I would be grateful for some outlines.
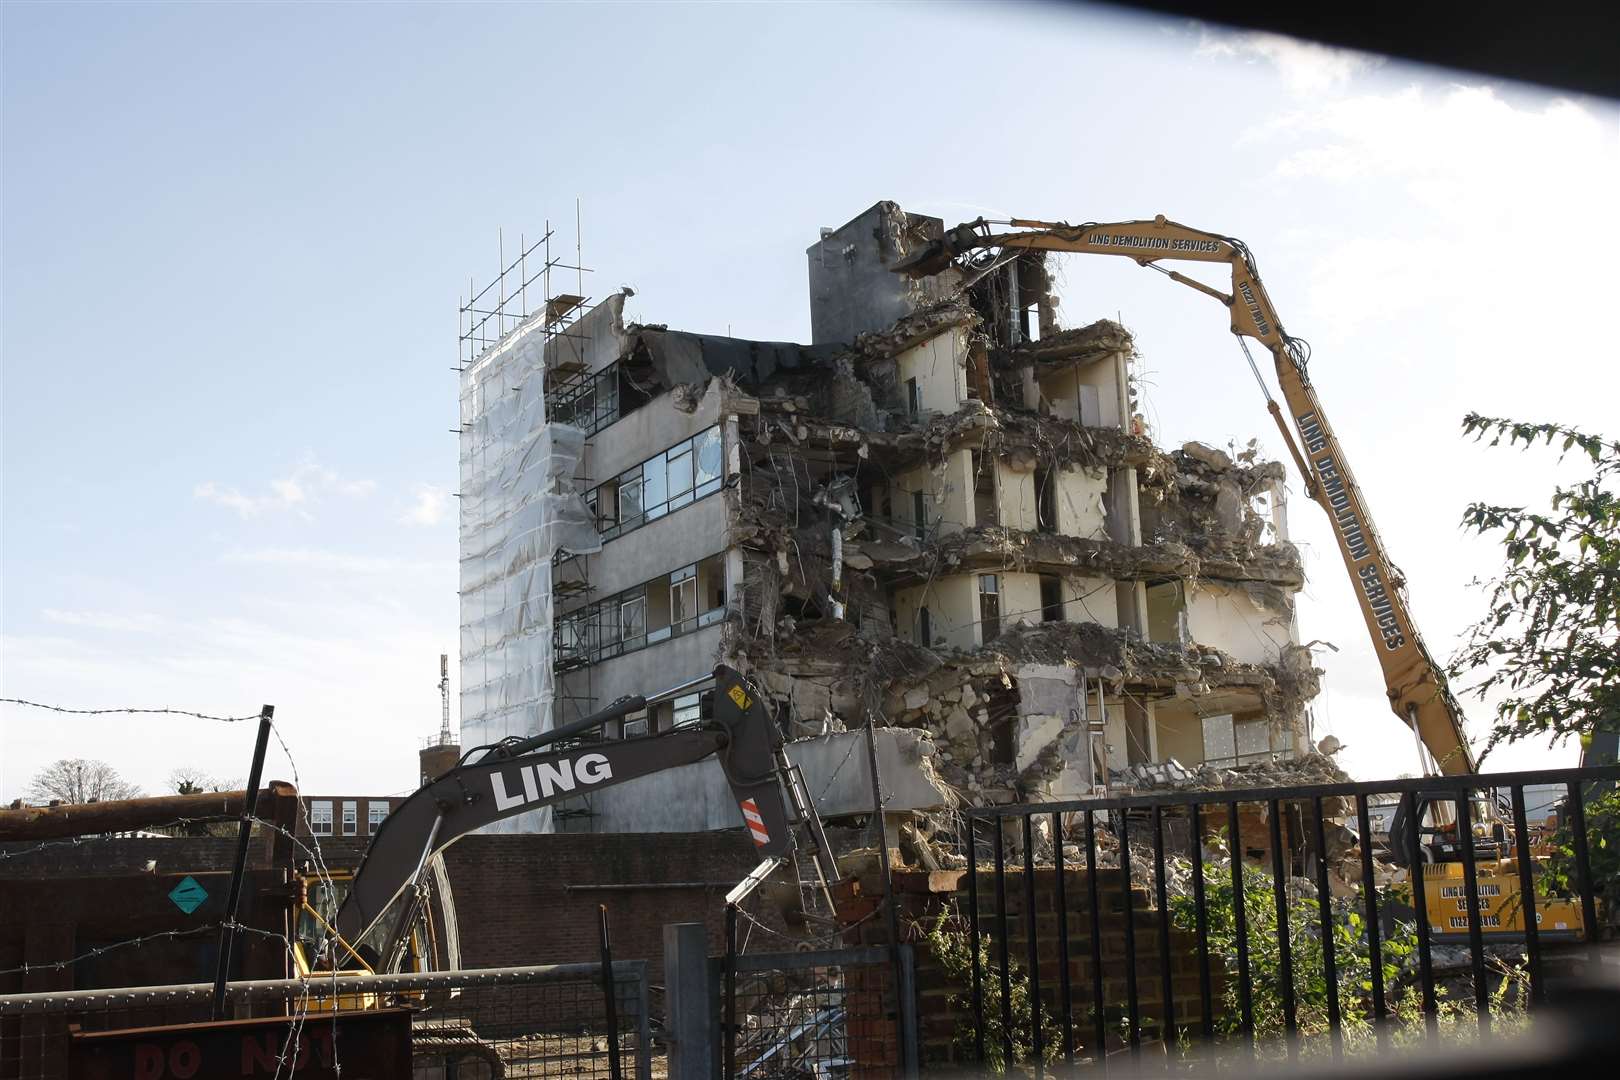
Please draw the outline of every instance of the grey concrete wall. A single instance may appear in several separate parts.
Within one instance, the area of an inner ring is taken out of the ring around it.
[[[600,599],[721,552],[726,544],[727,526],[726,503],[722,492],[717,492],[607,542],[601,553],[587,556],[589,579],[594,589],[592,599]]]
[[[568,693],[584,694],[587,686],[599,707],[627,694],[650,694],[684,681],[712,671],[719,651],[722,624],[716,624],[600,663],[584,672],[570,674],[562,684]]]
[[[593,796],[592,832],[689,832],[735,828],[742,819],[717,761],[709,760],[637,779]],[[789,744],[789,758],[800,767],[819,814],[824,818],[870,813],[872,796],[864,732],[847,732]],[[912,729],[879,728],[877,732],[879,771],[888,812],[948,806],[950,795],[934,775],[930,762],[934,748],[926,735]]]
[[[927,302],[927,286],[892,273],[887,268],[905,255],[894,242],[893,216],[902,212],[893,203],[879,202],[807,249],[813,345],[852,341],[858,333],[881,329]],[[927,218],[937,236],[943,227],[939,219]]]
[[[693,412],[685,412],[675,407],[672,395],[666,392],[591,437],[585,459],[585,474],[593,485],[601,483],[694,434],[718,423],[720,416],[720,387],[713,381]]]

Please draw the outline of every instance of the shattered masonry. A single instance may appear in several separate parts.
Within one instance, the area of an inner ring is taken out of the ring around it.
[[[644,410],[717,417],[726,435],[724,614],[713,656],[755,674],[793,738],[815,737],[865,724],[915,729],[933,742],[916,763],[958,798],[976,802],[1059,799],[1164,782],[1152,764],[1175,760],[1198,783],[1298,756],[1308,765],[1307,707],[1321,675],[1297,639],[1293,597],[1305,582],[1297,550],[1288,542],[1282,465],[1256,460],[1254,445],[1230,453],[1194,442],[1169,452],[1152,444],[1132,370],[1136,347],[1127,329],[1107,319],[1063,330],[1044,256],[1032,252],[966,274],[954,269],[916,283],[886,270],[941,224],[882,202],[809,248],[814,345],[754,342],[616,322],[621,392],[645,396]],[[597,515],[624,520],[597,490]]]

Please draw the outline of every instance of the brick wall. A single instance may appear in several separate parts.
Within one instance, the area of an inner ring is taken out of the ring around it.
[[[0,993],[179,983],[211,980],[216,962],[217,934],[202,932],[113,949],[61,969],[51,965],[129,940],[161,932],[198,930],[222,919],[237,842],[235,838],[207,836],[163,838],[89,838],[43,847],[27,843],[0,844],[9,857],[0,860],[0,971],[27,965],[37,970],[0,977]],[[284,934],[290,896],[286,882],[289,867],[281,865],[270,836],[261,830],[249,848],[248,872],[240,915],[243,924]],[[281,942],[250,934],[240,940],[240,978],[283,977],[285,952]],[[201,884],[208,897],[191,912],[181,911],[168,894],[189,875]],[[330,868],[353,867],[362,848],[351,842],[323,842],[322,851]]]
[[[948,913],[948,926],[967,933],[969,904],[967,872],[893,871],[903,937],[916,947],[919,1040],[924,1062],[960,1062],[953,1043],[959,1027],[971,1030],[969,987],[952,982],[923,936],[942,912]],[[1091,922],[1088,875],[1082,870],[1064,872],[1073,1022],[1077,1056],[1085,1056],[1094,1042]],[[1119,1048],[1116,1033],[1127,1010],[1126,903],[1117,870],[1102,870],[1098,878],[1104,1014],[1110,1025],[1110,1051]],[[1144,1041],[1156,1038],[1164,1017],[1159,913],[1147,889],[1137,884],[1131,889],[1129,906],[1135,937],[1135,966],[1140,1023]],[[1036,867],[1034,912],[1041,997],[1051,1016],[1060,1018],[1061,956],[1055,870]],[[1197,1024],[1202,1017],[1196,938],[1171,926],[1169,956],[1175,1024]],[[1008,949],[1015,972],[1028,970],[1028,929],[1024,869],[1008,867],[1004,881]],[[986,981],[997,977],[1000,935],[993,871],[978,876],[979,926],[990,951],[991,966],[982,970]],[[840,912],[853,921],[873,910],[875,882],[862,879],[841,899]],[[861,944],[882,944],[888,939],[885,919],[869,918],[860,925]],[[885,1060],[889,1048],[878,1042],[852,1050],[859,1060]],[[1211,956],[1213,1001],[1218,1010],[1223,990],[1221,958]],[[862,1018],[889,1022],[866,1024],[876,1037],[892,1029],[892,1018]]]
[[[662,981],[662,928],[667,922],[704,922],[713,954],[724,952],[723,894],[757,864],[756,850],[740,828],[723,832],[607,835],[569,834],[464,837],[446,852],[461,937],[463,967],[597,961],[599,904],[608,907],[616,958],[649,960],[654,981]],[[0,861],[0,969],[60,960],[92,948],[153,932],[192,927],[219,920],[236,842],[230,837],[88,839]],[[0,992],[194,981],[212,976],[213,936],[201,935],[105,956],[77,971],[42,971],[0,980]],[[244,922],[282,931],[286,867],[276,867],[268,844],[256,838],[248,863],[254,874],[244,895]],[[242,977],[279,977],[282,973],[280,944],[257,939],[242,969]],[[320,846],[330,869],[351,869],[360,862],[364,840],[326,837]],[[210,898],[189,915],[180,911],[167,895],[187,874],[201,881]],[[755,903],[769,909],[769,883]],[[780,917],[766,910],[766,922],[781,927]],[[32,845],[0,845],[17,851]]]
[[[464,838],[446,852],[461,939],[464,967],[598,961],[599,905],[608,907],[615,958],[648,960],[654,983],[662,980],[662,933],[665,923],[698,922],[707,925],[711,954],[724,952],[724,894],[759,862],[754,847],[741,829],[719,832],[644,834],[475,835]]]

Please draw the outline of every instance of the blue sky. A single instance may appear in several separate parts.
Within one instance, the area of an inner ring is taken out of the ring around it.
[[[1418,620],[1441,655],[1483,602],[1468,580],[1493,568],[1495,552],[1455,528],[1468,499],[1533,500],[1554,471],[1550,461],[1461,442],[1457,421],[1468,408],[1613,428],[1620,383],[1602,256],[1619,242],[1620,114],[1609,104],[1171,21],[1029,5],[30,5],[4,6],[3,694],[87,707],[149,704],[237,714],[274,702],[305,790],[398,791],[413,785],[415,745],[437,728],[437,653],[455,650],[455,323],[458,298],[497,269],[497,229],[532,235],[581,204],[592,295],[634,285],[633,316],[689,329],[806,341],[805,246],[882,197],[954,220],[986,214],[1111,221],[1161,214],[1247,240],[1289,329],[1316,346],[1312,373],[1392,550],[1411,578]],[[1216,306],[1117,259],[1064,264],[1064,325],[1118,316],[1137,333],[1157,438],[1281,446]],[[1409,741],[1384,707],[1375,664],[1320,512],[1296,497],[1291,518],[1314,578],[1300,605],[1303,636],[1333,641],[1318,725],[1350,744],[1344,760],[1366,777],[1410,771]],[[39,766],[59,756],[101,756],[153,791],[176,764],[243,776],[252,738],[241,728],[196,721],[59,718],[7,708],[0,715],[0,799],[14,798]],[[1503,766],[1569,759],[1528,746],[1499,756]]]

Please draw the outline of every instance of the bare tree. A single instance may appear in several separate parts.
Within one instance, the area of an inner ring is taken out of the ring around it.
[[[56,799],[71,804],[134,798],[142,794],[138,786],[123,779],[115,768],[102,761],[90,759],[59,759],[43,769],[31,781],[26,792],[28,799],[36,803],[46,803]]]
[[[221,781],[200,768],[193,766],[181,766],[171,770],[165,783],[178,794],[189,795],[226,790]]]

